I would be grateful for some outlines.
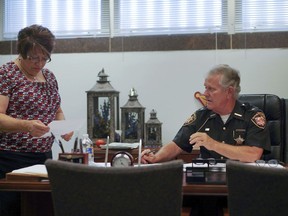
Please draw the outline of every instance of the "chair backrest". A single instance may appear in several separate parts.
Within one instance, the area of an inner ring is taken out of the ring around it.
[[[284,157],[283,161],[286,163],[288,163],[288,143],[287,145],[288,141],[288,99],[286,99],[282,98],[284,113],[284,121],[285,119],[284,128],[285,143],[283,151],[283,157]]]
[[[120,168],[112,167],[98,167],[53,160],[47,160],[45,164],[47,169],[49,178],[51,185],[54,210],[56,216],[73,215],[77,216],[81,215],[90,216],[90,215],[103,216],[123,215],[128,216],[167,215],[181,215],[182,200],[183,168],[183,160],[178,160],[152,165]]]
[[[226,172],[228,191],[228,207],[230,216],[269,216],[273,215],[282,216],[287,216],[288,208],[288,192],[287,188],[288,176],[288,170],[284,168],[261,167],[253,165],[250,165],[236,161],[227,160],[226,165]]]
[[[284,129],[284,115],[283,102],[278,96],[270,94],[243,94],[239,96],[239,101],[243,102],[247,102],[261,109],[265,114],[270,133],[271,145],[271,154],[263,156],[267,160],[273,158],[278,160],[283,161],[284,153],[285,138]]]

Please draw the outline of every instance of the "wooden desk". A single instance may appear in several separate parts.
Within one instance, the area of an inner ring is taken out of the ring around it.
[[[1,178],[0,183],[0,191],[8,191],[29,192],[51,192],[51,189],[49,181],[36,182],[20,181],[9,181]],[[225,185],[193,184],[189,183],[189,184],[186,183],[185,174],[183,174],[183,195],[187,195],[216,196],[227,196],[228,192],[227,186]]]
[[[0,179],[0,191],[15,191],[21,193],[21,216],[37,216],[39,215],[44,216],[53,216],[53,206],[51,193],[51,189],[49,181],[34,182],[24,181],[11,181],[4,179]],[[186,184],[185,174],[183,172],[183,196],[228,196],[228,190],[226,185],[218,185],[196,184]]]
[[[0,182],[0,191],[21,192],[21,215],[24,216],[50,216],[54,215],[53,210],[53,206],[51,193],[51,189],[49,181],[30,181],[26,179],[21,181],[16,181],[1,179]],[[185,175],[183,172],[183,197],[192,196],[227,196],[228,190],[226,185],[219,185],[197,184],[187,184],[186,181]],[[197,158],[199,154],[199,150],[193,150],[192,154],[188,153],[184,153],[180,155],[177,159],[182,159],[186,163],[190,163],[192,159]],[[94,152],[95,158],[95,162],[103,162],[105,157],[105,150],[99,149],[101,148],[96,148]],[[138,157],[138,149],[135,149],[127,151],[135,158]],[[113,154],[119,150],[109,150],[109,154],[108,159],[110,160]]]

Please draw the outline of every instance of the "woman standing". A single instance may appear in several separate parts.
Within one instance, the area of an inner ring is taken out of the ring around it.
[[[51,61],[51,53],[55,44],[55,37],[48,28],[38,25],[32,25],[19,31],[17,45],[17,51],[19,55],[15,60],[5,64],[0,67],[0,178],[4,178],[6,173],[13,170],[37,164],[44,164],[47,158],[52,158],[52,153],[51,149],[55,138],[52,136],[40,137],[49,131],[48,124],[54,120],[64,120],[64,115],[60,106],[61,100],[58,90],[58,83],[53,73],[44,67],[47,63]],[[7,213],[10,206],[15,211],[15,203],[8,202],[11,197],[11,193],[7,193],[7,197],[0,193],[1,209],[0,215],[14,215]],[[62,136],[67,140],[71,139],[72,133]]]

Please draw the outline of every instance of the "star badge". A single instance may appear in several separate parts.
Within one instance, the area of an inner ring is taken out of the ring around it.
[[[244,140],[245,142],[244,138],[243,138],[239,135],[238,137],[233,140],[235,140],[237,145],[239,145],[243,144]]]

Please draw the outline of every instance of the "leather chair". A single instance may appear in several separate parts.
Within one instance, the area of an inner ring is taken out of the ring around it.
[[[228,207],[230,216],[269,216],[273,215],[282,216],[287,216],[288,208],[288,192],[287,188],[288,176],[288,170],[285,168],[260,167],[260,166],[246,164],[237,161],[227,160],[226,165],[226,172],[228,191]]]
[[[118,168],[114,167],[98,167],[53,160],[47,160],[45,164],[47,169],[52,191],[52,198],[54,206],[54,211],[56,216],[76,216],[83,215],[88,216],[92,215],[103,216],[123,215],[128,216],[140,216],[155,215],[159,216],[176,215],[181,215],[182,199],[183,160],[176,160],[160,164]]]
[[[248,102],[253,105],[261,109],[265,114],[270,133],[271,145],[271,154],[263,156],[263,159],[268,160],[272,158],[283,161],[284,157],[285,134],[284,131],[284,116],[285,112],[283,108],[283,102],[278,96],[271,94],[240,94],[239,97],[239,101],[244,102]]]
[[[287,147],[288,139],[288,99],[284,99],[284,98],[282,99],[284,114],[284,122],[285,120],[284,127],[285,144],[284,146],[283,153],[283,154],[284,160],[283,158],[284,163],[288,164],[288,145]]]

